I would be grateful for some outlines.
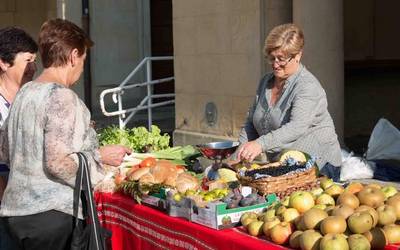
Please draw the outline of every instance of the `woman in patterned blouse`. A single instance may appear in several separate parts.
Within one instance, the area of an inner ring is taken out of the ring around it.
[[[116,145],[99,147],[95,131],[90,125],[90,112],[81,100],[70,88],[79,78],[82,73],[87,50],[94,44],[77,25],[65,20],[55,19],[44,23],[39,34],[39,48],[44,70],[36,79],[25,84],[17,94],[11,108],[8,120],[2,128],[0,136],[1,149],[0,160],[10,161],[10,178],[3,197],[0,212],[11,234],[21,249],[69,249],[71,232],[73,227],[73,190],[78,163],[76,152],[82,152],[88,158],[92,182],[94,185],[103,178],[103,164],[114,166],[120,165],[124,155],[131,152],[125,147]]]

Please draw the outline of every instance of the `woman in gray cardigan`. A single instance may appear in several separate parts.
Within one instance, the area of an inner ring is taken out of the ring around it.
[[[285,149],[292,149],[305,152],[315,157],[319,168],[331,177],[337,177],[341,160],[341,151],[334,125],[327,108],[327,100],[325,92],[317,79],[300,63],[304,42],[303,31],[293,24],[285,24],[276,27],[271,31],[266,39],[264,51],[268,62],[272,67],[273,72],[264,76],[260,82],[254,103],[249,111],[247,120],[241,131],[239,140],[242,144],[237,153],[238,159],[251,161],[263,151],[271,156]]]

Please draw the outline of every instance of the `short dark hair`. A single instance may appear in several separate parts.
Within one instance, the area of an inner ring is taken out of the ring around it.
[[[93,46],[93,43],[86,33],[79,27],[75,24],[67,20],[57,18],[46,21],[42,26],[39,35],[38,44],[39,42],[39,49],[41,56],[43,68],[63,66],[67,64],[68,60],[68,56],[71,51],[76,48],[80,57],[83,55],[87,49]]]
[[[36,53],[38,50],[38,46],[32,37],[26,32],[22,29],[17,27],[7,27],[0,30],[0,59],[4,62],[9,63],[12,67],[16,54],[22,52]]]

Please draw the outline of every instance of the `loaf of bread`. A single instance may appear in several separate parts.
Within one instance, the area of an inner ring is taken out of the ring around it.
[[[197,178],[188,173],[182,173],[180,174],[179,174],[176,180],[176,187],[177,191],[181,193],[185,193],[188,190],[197,190],[200,188],[200,184]]]

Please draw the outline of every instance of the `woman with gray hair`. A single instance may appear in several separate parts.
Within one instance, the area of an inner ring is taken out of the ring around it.
[[[333,121],[328,111],[328,106],[326,94],[317,78],[311,73],[301,63],[304,44],[304,36],[302,30],[294,24],[283,24],[272,29],[266,39],[264,51],[267,61],[272,66],[272,72],[265,75],[261,80],[257,91],[255,100],[249,111],[247,120],[240,133],[239,140],[241,144],[237,154],[238,159],[251,161],[263,152],[272,157],[284,149],[290,149],[302,151],[316,158],[317,165],[321,168],[322,172],[332,178],[338,178],[341,164],[341,151]]]

